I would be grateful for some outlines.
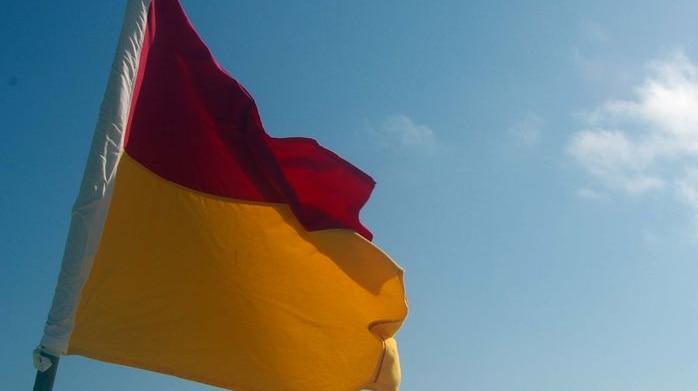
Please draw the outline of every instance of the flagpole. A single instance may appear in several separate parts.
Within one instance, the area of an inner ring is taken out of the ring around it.
[[[44,370],[38,369],[37,370],[33,391],[50,391],[52,390],[55,379],[59,361],[59,357],[48,354],[44,352],[38,352],[42,359],[48,359],[50,362],[50,366]]]
[[[33,391],[52,391],[60,356],[66,354],[71,333],[80,292],[86,281],[101,233],[107,210],[102,201],[109,198],[118,157],[122,149],[123,137],[128,118],[132,91],[135,83],[147,16],[151,0],[126,0],[124,20],[100,110],[80,189],[74,206],[64,254],[55,293],[40,345],[34,352],[34,365],[37,370]]]

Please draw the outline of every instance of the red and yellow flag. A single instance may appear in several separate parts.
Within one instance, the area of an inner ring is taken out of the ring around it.
[[[273,138],[265,133],[254,102],[248,92],[216,63],[176,0],[131,0],[80,194],[76,202],[61,273],[42,344],[44,350],[57,355],[74,354],[169,374],[231,389],[253,391],[316,391],[397,390],[400,375],[397,351],[393,336],[407,315],[401,268],[370,242],[372,236],[357,218],[375,183],[369,176],[309,138]]]

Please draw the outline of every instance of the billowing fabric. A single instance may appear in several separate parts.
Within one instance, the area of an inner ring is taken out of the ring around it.
[[[401,268],[370,242],[372,235],[359,221],[358,212],[367,200],[375,183],[369,176],[309,138],[273,138],[265,133],[254,102],[248,92],[221,68],[198,37],[177,0],[129,1],[126,20],[81,191],[76,205],[62,269],[42,345],[49,354],[75,354],[165,373],[225,388],[250,391],[397,390],[400,375],[396,341],[392,339],[407,314]]]

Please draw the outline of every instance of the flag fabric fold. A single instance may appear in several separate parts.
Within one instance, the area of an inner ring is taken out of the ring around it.
[[[400,380],[399,363],[394,335],[407,314],[401,268],[369,241],[373,238],[357,217],[375,185],[372,178],[313,140],[305,138],[273,138],[266,133],[251,95],[220,67],[194,29],[177,0],[130,0],[82,185],[75,207],[58,285],[41,344],[44,350],[55,355],[73,354],[165,373],[229,389],[252,391],[396,390]]]

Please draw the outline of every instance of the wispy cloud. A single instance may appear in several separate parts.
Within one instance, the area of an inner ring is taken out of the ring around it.
[[[436,151],[438,144],[434,132],[429,126],[414,122],[409,116],[400,113],[387,116],[380,123],[377,127],[367,125],[367,133],[374,143],[378,146],[396,151],[407,153],[414,153],[431,155]]]
[[[596,43],[606,43],[609,41],[609,37],[606,31],[599,24],[589,20],[584,20],[581,25],[582,33],[584,38],[588,41]]]
[[[610,46],[602,45],[594,42],[591,48],[575,47],[571,48],[571,61],[582,79],[597,92],[616,94],[627,89],[633,82],[636,78],[637,70],[635,64],[629,62],[623,58],[608,52]]]
[[[667,59],[652,61],[648,67],[648,77],[634,89],[632,100],[609,100],[601,104],[595,109],[579,115],[586,127],[572,135],[567,145],[567,153],[579,163],[584,170],[610,190],[636,195],[668,189],[698,216],[698,68],[681,52]]]
[[[581,198],[589,200],[599,200],[605,197],[600,193],[594,190],[586,188],[582,188],[577,190],[576,195]]]
[[[536,114],[528,113],[524,118],[509,128],[508,131],[509,136],[521,147],[530,148],[535,146],[539,143],[545,123],[544,119]]]
[[[674,187],[675,193],[682,202],[691,208],[693,215],[693,221],[694,227],[693,231],[698,239],[698,167],[687,167],[680,177],[675,182]]]
[[[592,175],[599,179],[608,187],[612,189],[620,189],[635,194],[663,187],[664,181],[652,173],[652,164],[654,160],[654,153],[651,143],[633,140],[624,131],[616,130],[608,130],[601,128],[583,130],[574,134],[571,139],[568,148],[568,153],[573,157]]]

